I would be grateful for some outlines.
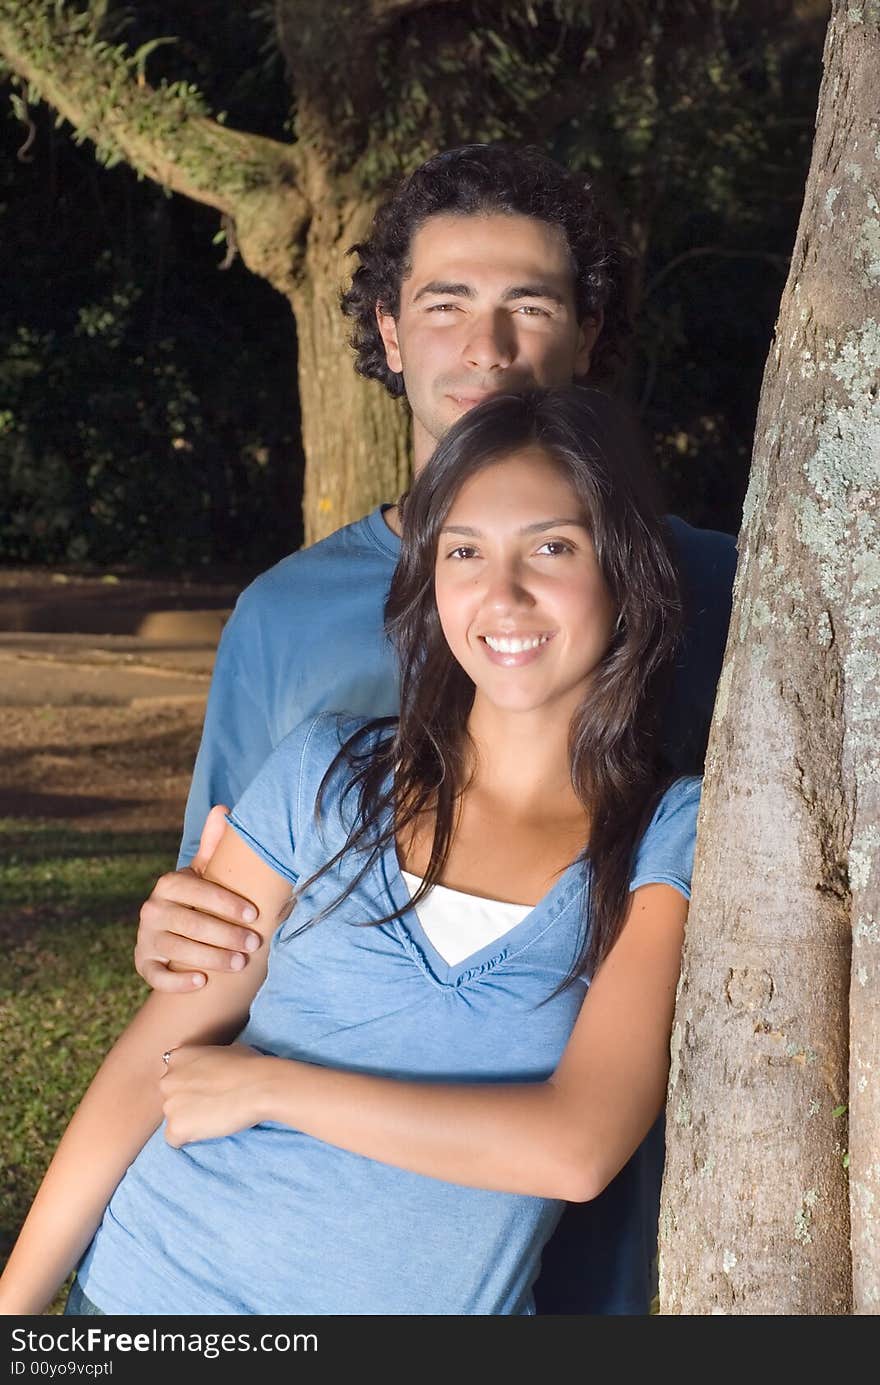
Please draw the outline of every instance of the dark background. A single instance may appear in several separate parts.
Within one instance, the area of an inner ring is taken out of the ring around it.
[[[295,325],[286,301],[236,261],[224,270],[216,213],[163,192],[122,164],[105,170],[42,105],[14,111],[10,86],[0,89],[0,563],[245,579],[301,543],[302,464],[297,401]],[[670,509],[699,524],[737,532],[761,377],[793,241],[810,153],[824,33],[823,5],[718,4],[719,28],[707,58],[704,39],[690,51],[686,30],[653,104],[647,102],[638,54],[617,53],[614,85],[559,128],[549,152],[594,175],[615,207],[625,235],[643,249],[631,357],[624,385],[653,445]],[[178,40],[150,56],[150,76],[192,80],[235,127],[290,140],[295,105],[273,37],[271,5],[231,6],[218,0],[187,0],[176,7],[146,2],[128,8],[124,36],[131,47],[170,30]]]

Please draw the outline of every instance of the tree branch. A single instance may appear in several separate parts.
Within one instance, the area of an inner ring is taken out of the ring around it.
[[[408,13],[412,13],[432,5],[437,7],[441,5],[460,4],[463,0],[370,0],[369,8],[373,19],[378,26],[383,26]]]
[[[148,87],[137,54],[96,40],[89,16],[45,0],[0,0],[0,57],[13,73],[28,83],[28,97],[43,99],[74,127],[78,137],[93,140],[100,160],[108,164],[123,160],[164,187],[217,210],[234,220],[240,252],[247,266],[286,292],[295,271],[298,244],[309,213],[308,203],[297,187],[293,149],[277,141],[225,128],[220,121],[210,118],[198,93],[186,83]],[[285,228],[279,245],[279,223]]]

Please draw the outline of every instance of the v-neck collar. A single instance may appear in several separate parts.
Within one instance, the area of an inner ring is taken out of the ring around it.
[[[393,835],[381,856],[380,867],[385,888],[400,916],[392,923],[399,938],[431,982],[442,987],[456,988],[498,968],[541,936],[584,892],[585,879],[583,862],[577,861],[568,866],[557,881],[520,922],[456,964],[450,965],[434,946],[422,926],[412,905],[410,893],[402,874],[395,841]]]

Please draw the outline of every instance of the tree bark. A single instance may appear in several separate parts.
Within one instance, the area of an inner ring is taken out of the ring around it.
[[[661,1313],[842,1314],[855,1311],[877,1311],[877,1212],[880,1208],[880,1074],[877,1069],[877,1019],[880,994],[878,880],[880,579],[880,329],[877,318],[880,248],[876,79],[880,66],[880,10],[875,2],[852,6],[835,0],[827,40],[813,157],[793,259],[763,383],[750,485],[744,512],[733,618],[709,746],[691,905],[674,1028],[667,1114],[668,1153],[661,1212]],[[846,1123],[850,1006],[852,1029],[851,1147],[853,1262],[851,1270]]]
[[[298,369],[304,451],[307,458],[303,505],[305,543],[311,544],[362,515],[382,501],[394,501],[406,487],[410,469],[410,428],[407,401],[392,399],[378,383],[361,379],[354,371],[354,355],[348,344],[350,325],[339,307],[339,293],[350,277],[352,263],[345,257],[349,247],[365,234],[375,206],[357,202],[331,218],[326,211],[311,224],[307,246],[304,277],[292,295],[298,334]]]

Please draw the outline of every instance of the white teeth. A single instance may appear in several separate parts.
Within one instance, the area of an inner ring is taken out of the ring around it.
[[[497,637],[487,635],[483,637],[488,646],[495,652],[516,654],[537,648],[540,645],[547,642],[550,636],[546,635],[525,638]]]

